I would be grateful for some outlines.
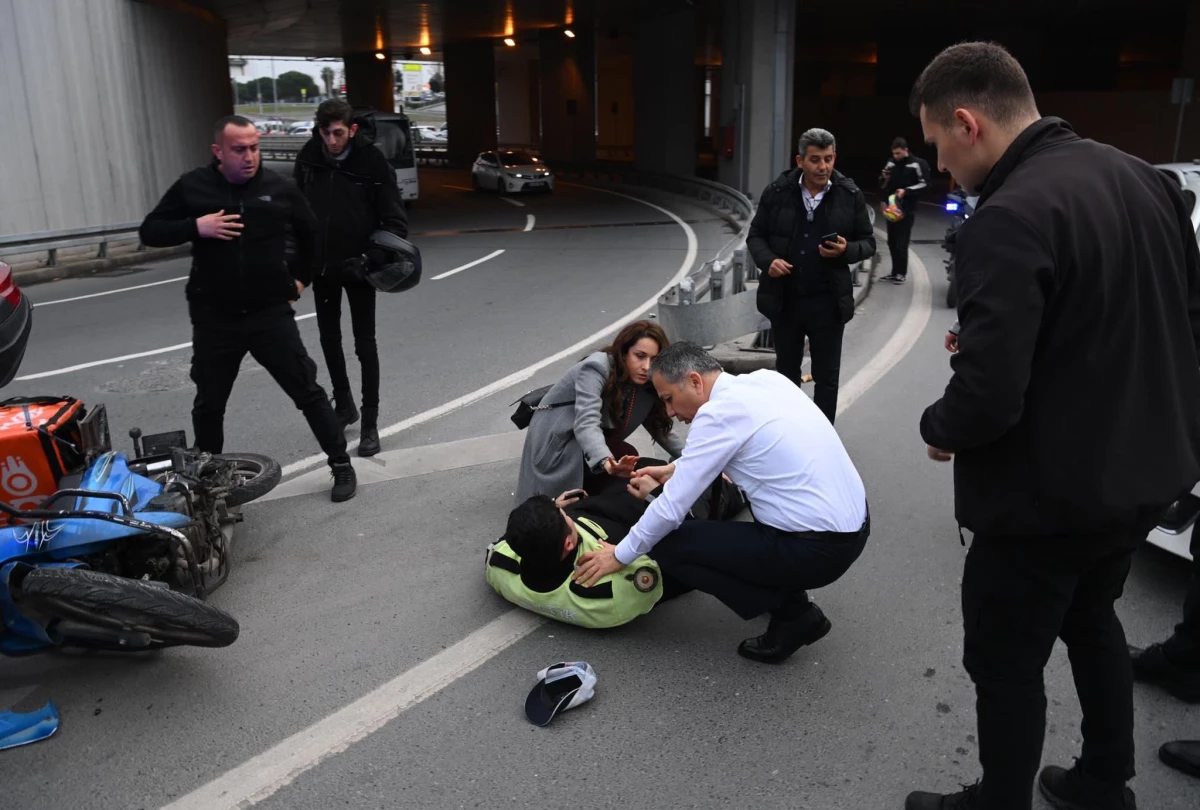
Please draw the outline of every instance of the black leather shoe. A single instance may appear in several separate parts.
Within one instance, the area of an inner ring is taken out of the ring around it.
[[[963,791],[953,794],[939,794],[924,792],[916,792],[910,793],[906,800],[905,810],[972,810],[977,807],[978,784],[965,787]]]
[[[364,407],[362,411],[362,423],[357,454],[362,457],[370,457],[379,453],[381,448],[377,427],[378,409]]]
[[[1180,740],[1166,743],[1159,748],[1159,757],[1162,762],[1172,768],[1192,776],[1200,778],[1200,740],[1184,741]]]
[[[1127,786],[1118,787],[1099,780],[1083,772],[1077,764],[1069,770],[1056,766],[1046,766],[1041,772],[1038,782],[1041,792],[1056,810],[1136,810],[1136,801],[1133,791]]]
[[[340,424],[344,428],[358,421],[360,417],[359,411],[354,403],[353,396],[348,392],[334,392],[335,414]]]
[[[1129,646],[1134,678],[1139,681],[1158,685],[1180,700],[1191,703],[1200,702],[1200,668],[1184,668],[1173,662],[1167,657],[1165,649],[1161,643],[1154,643],[1144,649]]]
[[[738,647],[739,655],[752,660],[764,663],[781,663],[801,647],[815,642],[824,637],[831,629],[831,623],[816,605],[812,604],[810,608],[795,619],[783,620],[772,616],[766,632],[761,636],[745,640]]]
[[[357,480],[355,470],[350,462],[344,462],[331,465],[331,472],[334,482],[331,493],[331,499],[334,503],[347,501],[355,496]]]

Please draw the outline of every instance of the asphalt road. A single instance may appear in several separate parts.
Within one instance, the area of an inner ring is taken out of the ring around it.
[[[707,595],[689,594],[618,630],[598,632],[532,621],[491,592],[482,578],[483,547],[501,532],[515,481],[521,438],[506,419],[517,394],[559,376],[585,348],[477,401],[393,434],[376,462],[355,460],[370,483],[345,507],[328,504],[322,470],[294,479],[246,511],[231,579],[212,599],[242,622],[239,642],[222,650],[176,649],[153,655],[49,655],[0,663],[0,704],[29,708],[53,697],[62,712],[62,729],[52,740],[0,754],[6,808],[225,808],[244,798],[270,809],[499,807],[900,808],[909,789],[953,790],[977,777],[973,692],[961,664],[960,579],[964,554],[952,516],[951,469],[925,460],[916,420],[949,377],[942,337],[954,315],[940,306],[945,285],[937,246],[916,245],[933,285],[925,289],[915,266],[905,287],[877,284],[847,331],[839,430],[867,485],[875,531],[861,559],[841,581],[813,595],[833,622],[833,633],[778,668],[752,664],[734,653],[740,639],[760,632],[763,621],[743,622]],[[527,199],[525,208],[451,189],[413,212],[414,231],[524,224],[526,212],[538,216],[533,232],[469,234],[421,241],[438,273],[503,247],[503,256],[380,306],[387,424],[446,403],[556,353],[644,302],[679,269],[686,241],[679,225],[629,225],[663,216],[654,209],[595,191],[563,187],[553,198]],[[56,327],[42,308],[25,373],[187,341],[179,282],[65,305]],[[21,392],[67,391],[107,402],[114,420],[158,430],[187,422],[187,383],[125,392],[116,389],[186,371],[186,350],[19,384]],[[1154,755],[1160,741],[1196,735],[1196,712],[1151,689],[1137,687],[1138,796],[1141,807],[1183,810],[1200,805],[1200,783],[1164,768]],[[246,374],[231,406],[231,445],[296,461],[314,449],[300,419],[261,372]],[[1119,610],[1132,642],[1161,639],[1177,619],[1188,571],[1182,561],[1149,547],[1139,553]],[[521,707],[537,670],[560,660],[589,660],[599,675],[596,699],[540,730],[526,722]],[[1064,650],[1058,648],[1045,675],[1050,702],[1044,761],[1069,765],[1078,748],[1078,710]],[[125,277],[58,283],[30,290],[42,302],[180,275],[178,264]],[[683,201],[659,202],[694,225],[702,254],[723,240],[722,225]],[[544,224],[628,223],[541,232]],[[315,353],[315,324],[301,325]]]

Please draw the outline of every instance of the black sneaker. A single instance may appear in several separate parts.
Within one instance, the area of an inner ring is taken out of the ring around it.
[[[331,494],[331,501],[336,502],[343,502],[353,498],[356,492],[357,479],[355,470],[350,462],[342,462],[331,465],[331,473],[334,483]]]
[[[378,421],[378,409],[364,407],[362,413],[362,423],[357,454],[362,457],[372,457],[380,452],[381,446],[377,427]]]
[[[879,280],[884,281],[895,281],[896,277],[895,272],[881,277],[880,276]]]
[[[978,782],[974,785],[964,786],[964,790],[954,794],[938,794],[918,791],[909,794],[906,800],[905,810],[972,810],[978,806]]]
[[[343,394],[339,392],[335,392],[334,399],[334,406],[335,414],[341,426],[344,428],[358,421],[360,417],[359,411],[355,405],[352,397],[349,393]]]
[[[906,276],[894,275],[889,280],[896,284],[904,284],[906,280]]]
[[[1047,766],[1042,770],[1038,780],[1040,791],[1056,810],[1136,810],[1136,800],[1133,791],[1127,786],[1116,786],[1102,781],[1082,771],[1078,763],[1070,770],[1055,766]]]
[[[1159,748],[1159,757],[1162,762],[1172,768],[1195,777],[1200,777],[1200,740],[1178,740],[1165,743]]]
[[[1168,658],[1164,646],[1160,643],[1154,643],[1144,649],[1130,646],[1129,650],[1135,680],[1147,683],[1157,684],[1179,699],[1191,703],[1200,702],[1200,668],[1189,668],[1180,666]]]

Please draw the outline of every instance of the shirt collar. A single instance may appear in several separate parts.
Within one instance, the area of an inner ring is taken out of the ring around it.
[[[804,192],[811,197],[820,196],[826,193],[831,189],[833,184],[832,180],[827,181],[826,185],[817,195],[813,195],[804,184],[803,179],[803,175],[801,174],[799,184]]]

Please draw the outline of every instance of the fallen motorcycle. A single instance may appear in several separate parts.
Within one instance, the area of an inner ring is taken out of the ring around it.
[[[66,646],[119,651],[147,650],[179,645],[222,647],[234,643],[240,631],[235,618],[202,600],[229,578],[233,527],[244,519],[239,507],[273,490],[281,478],[280,464],[264,456],[242,453],[214,455],[187,448],[183,431],[144,437],[134,429],[134,455],[112,450],[104,405],[89,411],[70,397],[0,402],[0,410],[18,407],[26,415],[26,427],[47,449],[50,460],[82,460],[78,470],[64,468],[54,492],[37,503],[17,505],[0,500],[0,521],[9,521],[0,532],[0,655],[23,655]],[[0,481],[9,491],[28,482],[15,477],[12,466],[29,471],[28,462],[10,455]],[[42,417],[42,407],[72,411],[69,425]]]

